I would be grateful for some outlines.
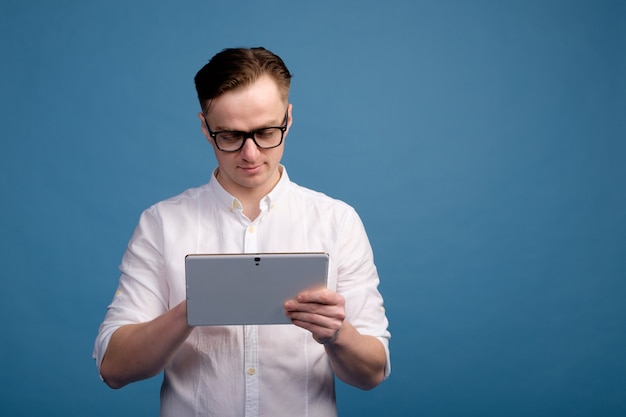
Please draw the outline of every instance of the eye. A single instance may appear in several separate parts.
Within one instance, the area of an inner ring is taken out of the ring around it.
[[[273,128],[268,128],[264,129],[261,129],[255,132],[255,138],[258,140],[266,140],[274,138],[277,132],[277,130]]]
[[[243,135],[239,132],[234,131],[230,132],[223,132],[219,133],[218,137],[221,141],[226,142],[236,142],[241,140],[242,136]]]

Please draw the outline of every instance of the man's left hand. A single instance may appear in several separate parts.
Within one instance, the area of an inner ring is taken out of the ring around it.
[[[316,341],[322,344],[332,343],[337,337],[342,327],[345,317],[345,300],[342,296],[335,292],[326,288],[306,290],[300,293],[293,299],[287,300],[284,305],[286,315],[291,319],[292,323],[311,332]]]

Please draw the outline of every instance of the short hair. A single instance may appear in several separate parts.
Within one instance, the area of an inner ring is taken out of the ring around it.
[[[274,79],[284,100],[288,101],[290,82],[292,76],[281,58],[263,47],[253,48],[231,48],[225,49],[215,55],[196,75],[194,80],[199,102],[203,113],[207,113],[213,99],[230,90],[251,85],[263,75],[269,75]]]

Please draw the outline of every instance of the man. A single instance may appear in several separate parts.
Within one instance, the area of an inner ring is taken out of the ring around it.
[[[94,355],[103,380],[114,389],[165,371],[161,395],[162,416],[336,416],[334,376],[361,389],[372,389],[390,373],[387,322],[378,286],[378,277],[366,233],[356,212],[344,203],[296,185],[289,178],[285,167],[280,164],[285,141],[294,118],[288,99],[291,75],[280,57],[262,48],[223,50],[195,75],[195,82],[202,111],[198,114],[204,134],[213,148],[218,164],[209,183],[157,204],[143,213],[122,261],[120,284],[96,339]],[[293,325],[189,327],[186,320],[184,257],[191,253],[309,252],[329,252],[329,288],[304,291],[284,304],[285,313]]]

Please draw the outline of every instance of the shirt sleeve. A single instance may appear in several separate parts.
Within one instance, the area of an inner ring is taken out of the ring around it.
[[[357,213],[352,209],[342,221],[339,234],[339,252],[337,286],[337,292],[346,299],[346,315],[348,320],[360,333],[373,336],[380,340],[385,349],[387,357],[387,363],[385,371],[385,379],[389,376],[391,370],[390,361],[389,340],[391,336],[388,327],[389,323],[385,311],[383,298],[378,288],[380,280],[374,261],[373,252],[363,224]]]
[[[111,303],[108,307],[105,318],[99,329],[94,348],[93,356],[99,369],[113,333],[120,327],[127,324],[146,322],[162,314],[167,310],[168,290],[164,272],[162,251],[163,243],[163,235],[161,223],[155,206],[141,213],[142,214],[124,255],[120,267],[121,274],[118,287]]]

